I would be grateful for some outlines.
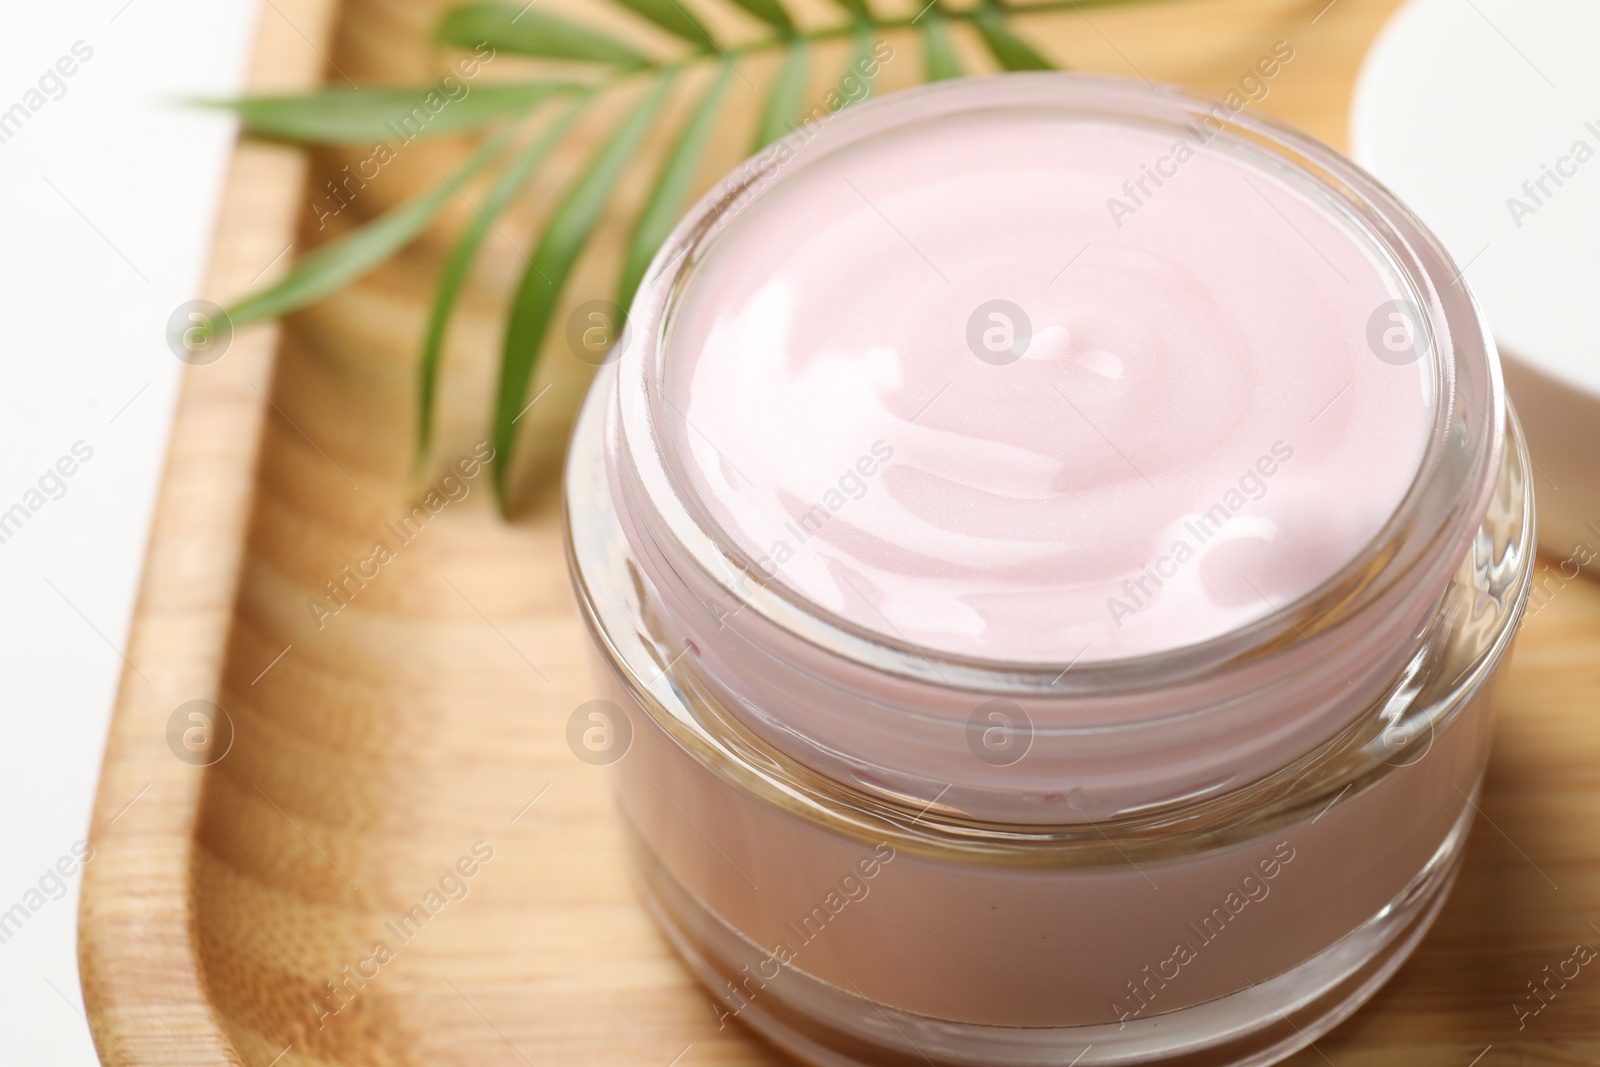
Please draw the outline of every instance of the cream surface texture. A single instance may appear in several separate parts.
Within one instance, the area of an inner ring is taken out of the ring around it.
[[[1406,295],[1380,254],[1307,186],[1238,146],[1174,130],[1043,113],[1007,112],[913,126],[809,165],[736,215],[690,280],[673,315],[663,417],[686,479],[709,519],[755,566],[809,602],[870,632],[958,656],[1031,663],[1118,659],[1181,649],[1266,617],[1330,579],[1375,538],[1408,490],[1427,442],[1435,402],[1427,359],[1405,359],[1412,324],[1388,306]]]

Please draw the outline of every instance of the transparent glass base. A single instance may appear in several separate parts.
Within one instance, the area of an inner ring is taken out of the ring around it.
[[[824,1067],[1108,1067],[1133,1064],[1161,1064],[1173,1067],[1256,1067],[1276,1063],[1305,1047],[1349,1016],[1377,991],[1404,962],[1433,923],[1456,877],[1475,806],[1469,804],[1430,861],[1405,889],[1351,934],[1291,969],[1245,989],[1208,1002],[1127,1022],[1055,1027],[1003,1027],[942,1020],[881,1005],[785,964],[775,978],[752,987],[747,975],[770,957],[717,916],[668,871],[647,843],[630,827],[635,864],[648,906],[670,942],[725,1010],[724,1023],[735,1018],[801,1060]]]

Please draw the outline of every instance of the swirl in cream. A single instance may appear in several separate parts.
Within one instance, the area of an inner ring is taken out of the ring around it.
[[[1174,150],[1174,131],[1040,114],[964,118],[909,128],[810,165],[737,215],[681,296],[670,330],[666,376],[668,436],[704,512],[746,556],[804,598],[866,629],[948,653],[1022,662],[1100,661],[1186,646],[1257,620],[1327,580],[1373,539],[1412,483],[1433,418],[1432,375],[1426,360],[1399,366],[1369,349],[1368,318],[1400,293],[1392,272],[1331,207],[1222,140],[1193,148],[1180,169],[1131,199],[1123,184]],[[1008,325],[1028,340],[990,358],[968,343],[971,322],[1003,343]],[[985,313],[994,300],[1021,307],[1032,328]]]

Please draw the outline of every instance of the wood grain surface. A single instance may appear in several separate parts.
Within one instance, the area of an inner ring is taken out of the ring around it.
[[[515,520],[497,518],[485,473],[452,485],[442,476],[483,437],[503,308],[539,218],[573,168],[559,159],[489,245],[449,347],[436,465],[410,477],[415,357],[434,271],[470,206],[457,203],[419,243],[352,289],[279,325],[241,331],[222,360],[187,372],[97,800],[79,922],[84,998],[100,1056],[109,1065],[445,1065],[584,1064],[700,1067],[782,1061],[739,1027],[725,1028],[646,918],[631,886],[603,771],[578,761],[563,741],[569,712],[593,695],[561,550],[552,462],[586,374],[566,353],[548,353],[537,387],[553,386],[530,416]],[[1497,744],[1463,876],[1437,927],[1410,963],[1369,1006],[1292,1063],[1452,1067],[1600,1063],[1600,963],[1535,1000],[1529,990],[1585,943],[1600,947],[1600,723],[1600,585],[1563,579],[1549,560],[1546,601],[1525,626],[1501,704]],[[1393,0],[1172,0],[1031,17],[1031,35],[1063,64],[1225,91],[1278,39],[1296,51],[1259,106],[1340,145],[1355,67]],[[320,234],[310,204],[350,154],[240,145],[225,190],[205,297],[231,300],[290,243],[296,253],[408,196],[460,157],[460,142],[410,148]],[[383,0],[273,0],[262,6],[251,84],[257,89],[436,78],[451,55],[424,43],[441,5]],[[197,698],[221,705],[234,731],[226,756],[203,768],[177,758],[167,736],[176,708]],[[566,306],[607,292],[627,228],[609,221],[566,291]],[[702,184],[741,157],[760,97],[738,87]],[[381,539],[399,547],[336,615],[308,607]],[[402,545],[387,530],[432,488],[457,495]],[[919,59],[914,37],[895,37],[885,88],[909,81]],[[402,944],[390,927],[433,891],[441,905]],[[609,17],[598,2],[540,1],[592,21]],[[649,190],[644,168],[623,186],[624,218]],[[693,6],[739,33],[717,0]],[[495,61],[495,78],[517,74],[510,58]],[[963,36],[962,53],[976,68],[980,51]]]

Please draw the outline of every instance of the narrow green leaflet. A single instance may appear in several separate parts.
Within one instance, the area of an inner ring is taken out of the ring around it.
[[[714,131],[733,70],[731,64],[724,64],[721,71],[707,88],[697,108],[687,121],[657,179],[654,192],[641,214],[632,235],[619,286],[617,304],[627,310],[653,257],[675,224],[691,191],[707,146]]]
[[[228,101],[203,101],[201,105],[229,110],[239,115],[244,132],[259,137],[298,143],[340,144],[369,143],[374,140],[408,142],[418,136],[434,136],[479,128],[508,113],[526,112],[552,96],[572,88],[571,83],[545,82],[472,86],[457,78],[447,84],[403,89],[331,89],[292,96],[261,96]]]
[[[679,0],[616,0],[622,5],[667,31],[700,47],[706,47],[711,39],[704,27]]]
[[[852,36],[853,46],[836,90],[842,102],[837,110],[841,110],[866,98],[870,90],[872,82],[878,72],[874,69],[870,78],[867,72],[871,67],[871,60],[873,43],[872,28],[868,23],[861,23],[856,26]]]
[[[837,4],[861,21],[871,21],[872,16],[865,0],[834,0]]]
[[[535,10],[531,4],[523,8],[503,3],[473,3],[454,8],[446,14],[435,34],[439,41],[468,48],[484,45],[516,54],[596,62],[627,67],[647,66],[650,60],[635,49],[607,34]]]
[[[426,455],[431,444],[439,365],[444,341],[457,301],[484,239],[495,220],[524,189],[540,164],[592,99],[592,93],[585,93],[512,161],[500,175],[482,207],[478,208],[454,246],[442,270],[427,324],[419,369],[419,413],[416,457],[420,462]]]
[[[1047,70],[1056,69],[1056,65],[1015,34],[1009,24],[1004,11],[995,4],[986,3],[971,13],[974,24],[997,63],[1007,71]]]
[[[300,259],[283,279],[227,309],[234,326],[283,315],[314,302],[365,274],[415,239],[457,191],[503,149],[510,135],[508,130],[486,141],[455,174],[439,185]]]
[[[780,0],[732,0],[733,3],[755,17],[785,33],[791,33],[794,28],[792,21]]]
[[[772,86],[758,126],[752,154],[784,136],[801,120],[802,99],[807,79],[810,45],[804,38],[796,38],[788,47],[778,78]]]
[[[553,312],[572,267],[605,210],[617,182],[632,161],[663,104],[672,78],[663,76],[648,97],[636,107],[570,187],[551,216],[514,299],[504,341],[492,434],[495,451],[494,480],[497,494],[504,507],[507,472],[511,462],[516,423],[524,409],[525,397]]]
[[[965,73],[953,47],[945,17],[935,8],[926,12],[919,22],[923,46],[925,79],[930,82],[960,77]]]

